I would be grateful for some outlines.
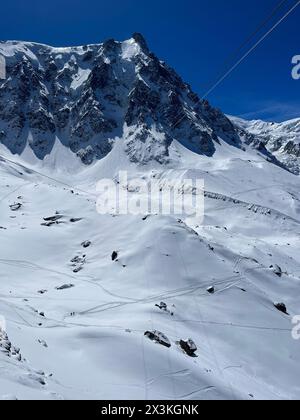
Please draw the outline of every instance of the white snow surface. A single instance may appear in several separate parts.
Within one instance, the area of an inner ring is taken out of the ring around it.
[[[138,44],[134,39],[130,39],[123,42],[122,43],[122,58],[128,60],[130,60],[137,55],[141,53],[141,48]]]
[[[171,147],[170,163],[165,165],[137,165],[130,163],[124,149],[123,139],[119,139],[112,151],[107,157],[87,167],[57,141],[53,152],[43,161],[38,161],[28,148],[22,156],[13,156],[2,145],[0,151],[0,279],[0,314],[5,317],[8,336],[13,345],[20,348],[23,359],[19,362],[0,351],[0,399],[164,399],[168,400],[237,399],[300,399],[300,342],[292,338],[292,317],[300,313],[299,293],[300,289],[300,178],[264,160],[253,150],[243,151],[221,142],[213,158],[196,155],[175,141]],[[163,183],[167,180],[189,178],[204,178],[206,191],[204,224],[200,225],[195,218],[178,219],[172,216],[127,216],[99,215],[96,211],[96,181],[106,177],[114,178],[120,169],[129,171],[130,176],[148,179],[154,176]],[[149,340],[143,333],[156,330],[163,333],[172,342],[170,349]],[[198,347],[196,359],[185,354],[176,343],[190,337]],[[63,216],[59,224],[50,227],[42,226],[45,217],[53,216],[57,212]],[[71,261],[75,257],[84,262],[82,271],[75,273]],[[285,302],[289,315],[283,314],[274,307],[275,302]],[[175,316],[154,306],[164,301]],[[22,205],[20,211],[12,212],[9,206],[19,201]],[[270,265],[281,267],[283,273],[280,279]],[[112,262],[112,251],[118,252],[118,260]],[[88,249],[81,246],[84,241],[92,242]],[[215,294],[209,294],[206,289],[215,286]],[[73,285],[62,290],[56,289],[65,285]],[[83,219],[71,224],[71,218]]]

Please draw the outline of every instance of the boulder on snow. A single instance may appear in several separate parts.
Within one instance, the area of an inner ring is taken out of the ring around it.
[[[215,287],[213,286],[209,286],[211,287],[207,288],[207,292],[211,294],[214,294],[215,292]]]
[[[81,221],[83,219],[81,218],[71,218],[70,221],[72,223],[76,223]]]
[[[38,339],[38,343],[42,345],[43,347],[48,348],[48,346],[45,340]]]
[[[155,330],[156,331],[146,331],[144,335],[152,341],[153,341],[165,347],[170,348],[171,346],[171,344],[169,340],[164,334],[160,332]]]
[[[83,241],[85,242],[81,242],[83,243],[81,244],[83,248],[87,248],[91,246],[91,241]]]
[[[45,289],[41,289],[43,290],[39,290],[37,293],[42,295],[48,292],[47,291],[46,289]]]
[[[161,310],[165,312],[170,314],[172,317],[174,314],[174,313],[168,309],[168,305],[164,302],[162,302],[159,304],[154,305]]]
[[[158,305],[157,303],[156,306],[157,307],[162,310],[165,310],[166,312],[167,308],[167,304],[163,302],[162,302]]]
[[[10,205],[10,207],[11,211],[15,211],[19,210],[22,206],[22,204],[20,203],[16,203],[12,205]]]
[[[114,251],[112,254],[112,261],[116,261],[118,257],[118,252]]]
[[[85,263],[85,259],[86,255],[82,256],[83,257],[79,256],[75,256],[75,257],[71,259],[71,263],[85,264],[83,263]]]
[[[282,277],[283,272],[282,271],[281,267],[277,265],[273,266],[273,264],[270,268],[273,270],[274,274],[278,276],[278,277]]]
[[[59,220],[64,216],[60,215],[54,215],[56,216],[52,216],[44,218],[44,221],[47,222],[55,222]]]
[[[191,357],[196,357],[195,352],[197,351],[197,347],[193,340],[191,339],[187,339],[189,340],[181,340],[179,343],[180,346],[185,353]]]
[[[41,222],[41,226],[50,227],[54,225],[59,225],[64,223],[64,222],[57,220],[55,221],[49,221],[42,223]]]
[[[287,308],[285,304],[283,303],[275,303],[274,305],[277,310],[283,313],[288,315]]]
[[[69,289],[75,287],[73,284],[65,284],[59,287],[55,287],[57,288],[55,289],[59,291]]]

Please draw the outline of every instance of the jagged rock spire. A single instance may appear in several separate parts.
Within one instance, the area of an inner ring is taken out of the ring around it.
[[[149,52],[149,49],[146,41],[144,37],[141,33],[136,32],[136,33],[133,34],[132,37],[140,46],[143,50]]]

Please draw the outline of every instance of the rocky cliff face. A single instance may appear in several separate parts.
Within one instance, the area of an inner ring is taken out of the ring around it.
[[[174,71],[150,52],[142,36],[136,33],[131,40],[121,43],[110,39],[103,44],[72,48],[53,48],[46,46],[28,43],[8,42],[0,44],[0,53],[6,57],[7,67],[7,79],[0,82],[0,141],[14,153],[21,154],[28,143],[38,158],[42,159],[50,153],[56,138],[80,156],[84,163],[89,164],[95,159],[101,159],[110,151],[117,138],[125,137],[125,147],[131,159],[141,162],[154,159],[160,162],[167,160],[169,147],[173,140],[177,140],[195,152],[207,155],[213,155],[216,143],[220,138],[238,145],[240,141],[232,124],[222,113],[210,107],[208,103],[199,99]]]
[[[150,52],[144,38],[139,34],[134,34],[130,40],[123,42],[108,40],[102,44],[68,48],[54,48],[39,44],[15,42],[0,42],[0,54],[6,57],[7,69],[7,78],[0,81],[0,141],[14,153],[21,154],[28,144],[39,159],[43,159],[52,149],[57,138],[79,156],[85,164],[90,164],[96,159],[101,159],[110,152],[115,142],[123,138],[125,150],[132,161],[143,163],[154,160],[163,163],[168,161],[170,144],[176,140],[194,152],[209,156],[214,155],[216,143],[223,141],[240,148],[246,135],[242,129],[235,127],[225,115],[210,106],[208,102],[200,100],[187,84],[167,65]]]

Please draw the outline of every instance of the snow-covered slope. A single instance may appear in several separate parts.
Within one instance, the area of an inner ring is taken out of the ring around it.
[[[136,34],[131,40],[120,43],[112,41],[96,46],[61,49],[15,42],[0,44],[0,50],[7,56],[9,78],[0,85],[0,115],[2,135],[0,150],[0,314],[7,322],[0,335],[0,399],[298,399],[300,395],[300,363],[299,342],[292,338],[292,318],[300,313],[299,293],[300,289],[300,178],[282,167],[261,144],[249,145],[254,137],[203,101],[199,101],[176,73],[150,53],[142,37]],[[104,177],[115,181],[120,170],[128,171],[128,194],[134,194],[139,180],[155,180],[161,187],[174,180],[203,179],[205,183],[205,221],[188,216],[98,214],[96,210],[96,182]],[[189,338],[197,344],[197,357],[188,357],[177,343]],[[147,331],[159,331],[166,336],[172,347],[156,344],[144,335]],[[285,304],[288,313],[280,312],[273,304]]]
[[[5,375],[0,377],[0,394],[1,398],[128,399],[295,399],[300,397],[300,370],[299,342],[292,339],[292,316],[299,314],[300,262],[299,254],[300,210],[299,178],[264,160],[253,151],[246,153],[232,146],[217,146],[214,158],[201,157],[173,142],[169,155],[180,155],[180,163],[168,168],[154,165],[138,166],[132,164],[123,148],[115,148],[106,158],[87,167],[78,160],[76,172],[66,177],[53,162],[41,164],[22,160],[2,149],[0,165],[1,251],[0,267],[1,281],[0,313],[6,318],[8,337],[27,361],[13,361],[0,351],[0,366]],[[206,189],[206,214],[203,226],[193,217],[182,220],[169,216],[101,216],[96,212],[95,179],[113,176],[126,167],[131,177],[156,178],[160,180],[204,177]],[[190,337],[196,342],[198,358],[190,358],[179,349],[175,342]],[[143,333],[155,330],[163,332],[171,342],[171,349],[152,343]],[[45,227],[43,218],[53,216],[57,211],[62,217],[57,225]],[[286,303],[289,315],[279,312],[273,305],[278,302]],[[166,303],[175,316],[156,308],[161,301]],[[13,213],[9,206],[20,201],[22,208]],[[281,266],[282,278],[275,275],[274,267]],[[118,252],[118,260],[113,262],[111,256],[113,251]],[[208,286],[215,286],[215,295],[207,292]],[[84,241],[92,242],[88,248],[81,246]],[[76,223],[69,222],[73,218],[82,219]],[[73,272],[78,266],[83,268],[77,273]]]
[[[232,122],[243,130],[254,136],[250,143],[257,142],[257,138],[263,145],[280,161],[290,170],[297,175],[300,173],[300,118],[281,123],[271,123],[258,120],[250,121],[245,120],[235,117],[230,117]]]

